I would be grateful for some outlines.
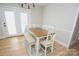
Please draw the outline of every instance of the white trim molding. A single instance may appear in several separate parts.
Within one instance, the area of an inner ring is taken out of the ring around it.
[[[16,34],[18,35],[14,35],[6,36],[0,37],[0,39],[4,39],[9,37],[18,36],[25,35],[23,34]]]
[[[61,45],[66,48],[68,48],[67,45],[60,41],[56,39],[55,41]]]
[[[65,30],[66,29],[55,28],[56,31],[55,31],[57,35],[56,40],[54,40],[63,46],[63,47],[68,48],[69,48],[68,43],[70,39],[70,37],[71,31]]]

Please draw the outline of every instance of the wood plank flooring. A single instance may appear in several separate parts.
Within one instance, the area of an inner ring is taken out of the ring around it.
[[[28,55],[28,54],[25,48],[24,43],[24,36],[20,36],[22,37],[16,37],[8,38],[0,40],[0,53],[1,57],[2,55],[9,56],[21,56]]]
[[[0,39],[0,56],[28,56],[28,53],[25,47],[24,42],[24,36],[21,36],[17,37],[13,37],[4,39]],[[49,53],[48,56],[78,56],[79,54],[79,42],[74,45],[69,49],[64,48],[64,47],[56,42],[55,42],[54,46],[55,48],[53,53]]]

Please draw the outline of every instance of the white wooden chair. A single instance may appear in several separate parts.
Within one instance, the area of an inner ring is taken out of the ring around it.
[[[42,26],[42,24],[30,24],[29,26],[33,28],[41,28]]]
[[[55,30],[54,26],[46,25],[42,25],[42,29],[44,29],[48,31],[48,35],[49,34],[53,32],[54,34]]]
[[[36,42],[35,39],[30,33],[28,28],[26,28],[24,33],[25,39],[25,45],[28,50],[29,55],[32,55],[32,46],[35,45]]]
[[[51,47],[51,52],[53,52],[53,48],[55,47],[53,47],[56,34],[54,33],[50,33],[52,34],[49,34],[46,36],[41,37],[40,39],[42,39],[42,41],[40,41],[40,46],[41,44],[40,48],[45,52],[45,57],[47,55],[47,51],[48,47]]]
[[[36,44],[36,40],[35,42],[36,38],[31,34],[34,34],[30,32],[29,29],[30,28],[37,28],[41,27],[41,24],[31,24],[26,26],[24,34],[25,38],[25,44],[26,48],[28,48],[29,55],[32,55],[32,50],[33,52],[32,47],[32,46]],[[35,47],[36,49],[36,46]]]

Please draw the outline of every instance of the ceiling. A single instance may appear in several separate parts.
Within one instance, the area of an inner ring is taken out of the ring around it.
[[[0,3],[0,5],[7,6],[17,6],[21,3]],[[35,3],[36,6],[45,6],[49,4],[50,3]]]
[[[35,5],[40,6],[45,6],[49,4],[50,3],[35,3]]]

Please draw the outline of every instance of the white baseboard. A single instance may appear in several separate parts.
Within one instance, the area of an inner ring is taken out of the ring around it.
[[[69,48],[68,43],[70,39],[69,38],[71,34],[71,31],[66,30],[64,29],[56,28],[55,31],[56,29],[56,33],[58,37],[57,37],[56,41],[64,47],[67,48]]]
[[[0,37],[0,39],[4,39],[8,37],[9,36],[4,36],[6,37]]]
[[[14,35],[6,36],[0,37],[0,39],[4,39],[10,37],[17,36],[24,35],[22,34],[16,34],[18,35]]]
[[[68,48],[68,46],[62,42],[58,40],[54,40],[61,45],[66,48]]]

